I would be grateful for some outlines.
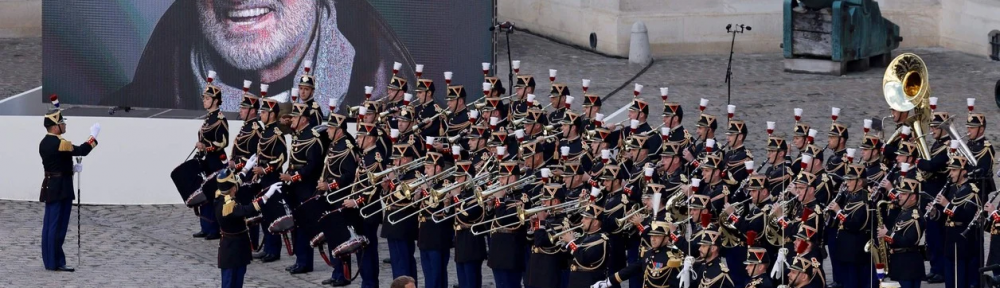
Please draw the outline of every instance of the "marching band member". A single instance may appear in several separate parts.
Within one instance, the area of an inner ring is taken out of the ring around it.
[[[766,147],[767,155],[767,163],[770,164],[764,173],[767,179],[767,188],[773,196],[777,197],[780,193],[786,189],[795,176],[791,167],[791,162],[788,156],[788,146],[783,136],[779,135],[773,135],[768,137],[768,142]]]
[[[968,147],[977,161],[977,165],[970,174],[971,181],[981,188],[982,193],[998,190],[993,179],[994,174],[993,166],[995,162],[995,151],[991,144],[985,137],[985,131],[987,124],[986,116],[981,113],[969,113],[966,124],[969,142]],[[978,197],[985,197],[985,195],[981,195]]]
[[[384,102],[383,111],[388,111],[393,110],[398,111],[403,105],[404,96],[408,91],[407,79],[393,75],[387,87],[387,95]],[[391,113],[394,115],[399,115],[396,113]]]
[[[449,288],[447,267],[450,257],[449,253],[453,245],[454,232],[452,224],[444,222],[438,223],[433,222],[431,217],[443,217],[451,211],[443,209],[450,205],[450,198],[441,195],[439,199],[434,195],[430,195],[428,188],[439,189],[452,184],[450,180],[426,182],[423,189],[422,208],[418,218],[418,232],[417,245],[419,249],[421,261],[421,267],[424,275],[425,283],[424,287],[433,288]],[[453,158],[434,152],[427,152],[428,161],[424,164],[424,175],[428,176],[440,174],[447,168],[453,165]]]
[[[381,232],[381,237],[386,238],[391,262],[392,277],[409,276],[417,279],[417,264],[415,258],[418,227],[417,219],[412,217],[394,224],[384,220]],[[387,195],[396,194],[388,198],[394,202],[399,202],[384,209],[384,215],[386,216],[397,211],[410,203],[410,197],[397,190],[397,184],[406,181],[413,181],[417,176],[414,171],[393,171],[383,183]],[[405,142],[398,142],[392,146],[392,166],[399,166],[412,161],[419,156],[412,144]],[[398,213],[408,214],[417,208],[413,207]]]
[[[871,255],[864,249],[867,242],[872,239],[871,234],[872,229],[877,229],[871,221],[874,217],[869,210],[871,209],[867,193],[862,192],[867,185],[864,175],[865,167],[859,164],[849,164],[844,178],[846,187],[842,195],[843,206],[835,200],[829,204],[828,210],[833,212],[836,218],[831,220],[837,227],[835,238],[836,244],[837,257],[832,257],[844,271],[842,282],[837,282],[847,287],[873,287],[878,286],[877,279],[873,276]],[[870,252],[875,253],[876,245],[872,243]]]
[[[551,85],[549,100],[550,98],[551,106],[556,110],[548,114],[549,121],[554,123],[561,122],[564,116],[565,111],[569,109],[568,105],[564,105],[568,96],[570,96],[570,92],[565,84],[555,83]]]
[[[454,208],[463,212],[454,217],[455,241],[454,239],[455,253],[454,258],[458,279],[459,288],[477,288],[482,286],[482,263],[487,257],[486,235],[474,235],[470,229],[472,225],[483,221],[487,214],[485,208],[474,201],[467,201]],[[473,166],[471,161],[463,160],[455,163],[460,168],[455,176],[455,183],[463,183],[472,179],[473,175],[477,175],[477,168]],[[475,191],[478,187],[470,186],[466,188],[452,190],[452,195],[464,199],[475,195]]]
[[[680,267],[684,257],[683,253],[669,241],[669,228],[672,224],[668,222],[663,214],[658,214],[656,221],[650,222],[648,233],[650,240],[650,253],[644,256],[641,261],[634,262],[612,274],[606,279],[597,283],[593,287],[607,288],[616,283],[620,283],[626,280],[638,278],[640,282],[640,287],[678,287],[679,281],[677,275],[680,271]]]
[[[772,278],[768,273],[769,269],[769,264],[771,261],[769,249],[759,246],[755,246],[758,233],[754,229],[747,232],[747,256],[744,262],[745,268],[750,278],[749,282],[743,287],[748,288],[772,288],[776,287]],[[760,181],[762,185],[764,181]]]
[[[560,288],[564,286],[562,272],[568,268],[568,262],[562,246],[550,239],[549,231],[555,231],[570,228],[562,221],[566,217],[559,211],[544,211],[537,213],[533,225],[531,249],[527,273],[527,288]],[[561,183],[549,183],[544,185],[541,192],[540,201],[542,206],[551,206],[563,203],[566,195],[566,191]]]
[[[316,85],[315,77],[308,72],[310,67],[305,65],[306,72],[303,72],[303,76],[299,80],[298,87],[299,97],[302,103],[306,105],[307,109],[305,113],[311,125],[321,125],[326,117],[323,115],[323,111],[320,106],[313,97],[315,93]],[[334,113],[335,107],[330,107],[331,111],[328,113]],[[294,97],[292,97],[294,102]]]
[[[727,146],[724,150],[724,159],[726,166],[727,184],[736,187],[745,180],[749,176],[749,172],[745,168],[744,162],[754,160],[752,153],[744,146],[744,141],[749,131],[742,120],[730,120],[726,134],[727,136]],[[730,202],[736,202],[744,199],[734,198],[730,197]],[[740,253],[740,259],[744,253]]]
[[[344,206],[350,206],[361,207],[369,201],[376,201],[385,191],[376,179],[365,177],[365,173],[378,173],[386,169],[390,165],[389,149],[386,145],[387,141],[383,141],[385,131],[369,123],[358,123],[357,136],[362,151],[361,160],[362,174],[355,178],[364,181],[368,181],[369,185],[353,188],[356,190],[371,187],[370,192],[364,193],[357,198],[345,200]],[[358,260],[359,272],[362,279],[361,288],[373,288],[378,286],[379,265],[378,228],[382,223],[383,215],[379,212],[373,216],[364,219],[362,233],[370,242],[361,252]],[[380,204],[367,209],[383,209]],[[370,210],[362,211],[358,208],[360,213],[371,214]]]
[[[849,138],[848,126],[836,122],[831,125],[830,131],[828,133],[828,142],[826,148],[833,152],[827,159],[825,170],[828,175],[834,176],[832,185],[835,189],[839,189],[848,164],[846,160],[846,144]]]
[[[593,125],[597,115],[600,111],[603,103],[601,98],[599,95],[589,94],[584,94],[584,100],[582,105],[583,109],[583,113],[582,116],[586,125],[587,131],[597,127]]]
[[[793,146],[799,153],[796,157],[792,162],[791,168],[794,175],[798,175],[802,167],[801,166],[802,155],[804,151],[808,145],[813,144],[809,140],[808,135],[811,129],[809,124],[802,122],[796,121],[793,133],[792,142]]]
[[[714,139],[710,142],[714,142],[715,131],[718,127],[716,117],[711,115],[703,113],[699,115],[699,119],[697,123],[697,129],[696,133],[698,134],[697,142],[690,145],[683,151],[683,156],[686,162],[690,165],[689,168],[693,170],[698,168],[699,162],[695,159],[701,159],[706,150],[705,146],[706,146],[709,139]],[[718,148],[713,145],[712,149]]]
[[[246,91],[242,98],[239,115],[244,122],[234,142],[228,167],[233,170],[242,170],[247,164],[251,157],[256,157],[258,147],[263,130],[259,123],[258,111],[260,107],[260,98]],[[256,185],[242,185],[237,189],[242,189],[237,200],[240,204],[249,205],[261,188]],[[249,232],[252,246],[255,251],[260,250],[262,251],[253,255],[258,259],[264,257],[264,253],[258,244],[260,232],[258,225],[251,225]],[[244,89],[249,89],[249,81],[245,81]],[[248,178],[246,182],[250,182]]]
[[[890,250],[888,262],[888,276],[899,283],[902,288],[920,288],[920,283],[924,278],[924,265],[923,246],[918,242],[924,234],[923,230],[925,222],[921,216],[919,207],[920,194],[923,190],[921,182],[914,179],[904,179],[896,189],[899,194],[897,201],[902,210],[895,219],[891,219],[891,226],[878,228],[878,237],[884,239]]]
[[[489,249],[491,255],[503,255],[502,257],[488,257],[488,266],[493,270],[495,283],[498,288],[521,287],[523,270],[525,265],[526,235],[526,227],[521,223],[510,225],[514,221],[519,221],[519,219],[508,217],[501,221],[495,219],[508,215],[516,214],[519,208],[523,207],[526,197],[521,190],[511,187],[492,195],[484,202],[494,210],[496,218],[490,220],[490,229],[497,229],[490,234]],[[518,181],[521,171],[516,161],[505,161],[500,164],[500,185],[508,185]],[[510,226],[506,228],[498,228],[502,226]]]
[[[534,103],[530,103],[527,98],[528,94],[534,95],[536,84],[532,75],[518,75],[514,87],[515,91],[516,99],[510,103],[511,115],[524,115],[528,109],[534,106]]]
[[[933,112],[930,124],[930,132],[934,140],[930,150],[931,159],[916,159],[916,168],[929,177],[921,182],[923,190],[932,193],[939,191],[946,185],[948,178],[948,171],[947,167],[949,158],[948,152],[951,141],[944,125],[950,118],[950,114],[946,112]],[[941,283],[945,280],[943,275],[946,263],[943,241],[944,228],[941,221],[928,221],[926,226],[926,246],[929,255],[930,271],[926,279],[928,283]],[[922,199],[925,203],[917,203],[924,207],[931,199]],[[906,285],[901,281],[901,285]]]
[[[670,141],[680,143],[681,147],[685,149],[696,141],[691,134],[682,126],[683,117],[684,113],[681,105],[677,103],[668,102],[665,103],[662,115],[663,119],[663,126],[669,129],[669,135],[667,139]]]
[[[607,277],[607,263],[606,259],[608,235],[601,231],[601,221],[600,216],[603,210],[595,205],[589,205],[581,212],[583,236],[577,237],[571,233],[565,233],[560,236],[561,242],[565,243],[565,248],[570,255],[571,259],[568,287],[586,287]]]
[[[287,147],[279,118],[282,111],[281,105],[274,99],[266,98],[261,100],[260,115],[264,128],[257,146],[258,160],[253,172],[260,187],[267,187],[280,181],[279,178],[286,160]],[[278,235],[269,233],[268,228],[271,223],[261,222],[259,227],[265,232],[263,239],[263,254],[260,258],[263,263],[273,262],[280,259],[281,239]],[[278,195],[274,203],[282,201],[283,195]]]
[[[698,264],[697,271],[700,271],[698,279],[700,280],[699,288],[730,288],[735,287],[732,279],[729,274],[734,271],[729,270],[728,265],[722,261],[721,256],[719,242],[720,234],[718,226],[713,224],[701,232],[698,242],[701,257]]]
[[[912,130],[912,125],[907,121],[913,112],[914,112],[912,108],[906,111],[900,111],[890,108],[892,118],[896,126],[894,134],[902,135],[904,130]],[[883,155],[895,155],[896,150],[898,149],[899,143],[903,142],[903,137],[897,137],[891,141],[884,143]],[[896,163],[895,158],[889,157],[885,157],[886,165],[889,167],[893,167]]]
[[[446,135],[447,124],[446,119],[439,117],[438,113],[441,109],[437,104],[434,99],[435,86],[432,79],[419,79],[417,84],[416,95],[419,102],[415,110],[418,119],[430,121],[426,123],[420,121],[418,126],[422,132],[420,135],[423,138],[428,136],[439,137]]]
[[[65,256],[62,246],[65,240],[72,208],[72,202],[75,198],[72,174],[82,172],[82,163],[73,164],[73,157],[80,157],[87,156],[98,143],[96,138],[100,131],[100,123],[95,123],[90,129],[90,136],[84,145],[75,145],[62,137],[66,130],[66,123],[59,106],[57,97],[53,95],[50,99],[55,107],[49,110],[45,115],[44,123],[47,133],[39,143],[39,152],[44,170],[44,178],[39,198],[45,205],[41,242],[43,263],[46,270],[54,271],[72,272],[76,270],[66,266]]]
[[[289,166],[287,171],[279,176],[280,180],[286,183],[291,183],[289,188],[290,196],[285,200],[291,200],[296,224],[293,247],[297,262],[285,269],[294,275],[313,271],[313,260],[314,252],[310,245],[310,241],[317,232],[316,224],[309,221],[301,221],[312,218],[313,211],[303,211],[296,208],[302,203],[314,196],[319,178],[323,168],[323,160],[326,149],[325,131],[319,131],[310,123],[309,106],[303,103],[294,103],[290,114],[292,118],[290,127],[294,130],[293,140],[291,146]]]
[[[945,270],[945,286],[949,288],[978,286],[979,273],[977,268],[979,263],[978,248],[969,249],[979,241],[962,235],[981,206],[979,195],[981,191],[977,185],[970,182],[967,177],[969,164],[964,156],[952,156],[948,166],[951,185],[936,196],[934,202],[927,210],[933,210],[930,216],[937,221],[944,221],[945,230],[944,237],[944,252],[949,262]]]
[[[818,259],[814,258],[795,257],[791,263],[788,275],[789,282],[788,287],[795,288],[821,288],[825,287],[825,279],[822,268]]]
[[[228,145],[229,138],[228,121],[219,108],[222,103],[221,90],[216,86],[208,84],[202,94],[202,105],[209,112],[198,134],[198,141],[194,147],[199,151],[198,156],[206,160],[202,162],[205,174],[209,175],[225,168],[228,162],[225,149]],[[218,226],[215,218],[215,213],[211,213],[213,201],[209,200],[200,207],[200,215],[201,231],[192,235],[196,238],[204,238],[208,240],[219,239]],[[216,185],[206,185],[211,188]]]
[[[450,112],[446,126],[447,128],[447,137],[453,137],[458,136],[468,129],[472,124],[469,120],[469,111],[466,106],[466,101],[467,95],[463,86],[460,85],[456,86],[447,86],[448,91],[446,96],[447,102],[447,108]],[[435,143],[440,147],[440,144]]]
[[[346,116],[330,112],[325,132],[331,141],[325,156],[321,174],[316,187],[317,193],[330,193],[339,198],[350,193],[350,190],[343,190],[339,187],[348,187],[357,180],[356,172],[359,165],[355,139],[347,131]],[[350,234],[347,227],[364,232],[360,217],[357,210],[358,201],[354,199],[348,199],[340,203],[329,203],[328,211],[317,211],[323,213],[319,223],[319,232],[324,234],[328,248],[332,250],[342,243],[350,239]],[[333,269],[331,278],[324,280],[324,284],[330,284],[336,287],[346,286],[351,283],[350,255],[342,257],[332,257],[329,262]],[[326,202],[325,197],[314,201]],[[341,190],[341,193],[333,193]]]
[[[743,206],[746,208],[741,208],[743,213],[735,213],[736,205],[727,206],[723,214],[730,215],[724,223],[728,223],[729,227],[722,228],[733,228],[740,233],[737,235],[746,235],[747,249],[751,248],[750,242],[763,243],[757,239],[751,240],[749,232],[754,231],[754,235],[760,237],[767,236],[756,231],[765,231],[772,204],[771,198],[766,183],[766,176],[761,174],[752,174],[746,185],[749,197],[748,203]],[[777,247],[764,243],[757,248],[766,248],[773,256],[777,251]]]

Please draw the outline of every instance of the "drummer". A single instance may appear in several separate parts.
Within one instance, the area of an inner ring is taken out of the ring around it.
[[[211,174],[226,167],[227,157],[225,150],[228,145],[229,134],[228,127],[228,121],[219,108],[222,103],[221,89],[210,82],[202,94],[202,105],[209,112],[199,132],[195,148],[198,152],[198,156],[203,159],[202,166],[206,175]],[[199,208],[201,217],[200,218],[201,230],[192,237],[209,240],[220,239],[219,228],[214,215],[211,211],[212,207],[212,201],[208,201]],[[209,185],[210,188],[215,188],[215,185]],[[215,75],[214,70],[209,73]]]

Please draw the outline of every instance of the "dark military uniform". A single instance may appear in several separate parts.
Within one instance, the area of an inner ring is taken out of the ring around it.
[[[521,223],[513,224],[520,221],[515,217],[510,217],[500,220],[495,219],[514,214],[525,205],[523,191],[516,187],[508,188],[503,198],[487,204],[494,209],[496,218],[488,221],[490,229],[504,226],[508,228],[500,228],[490,233],[489,250],[492,255],[505,255],[501,257],[489,257],[487,263],[493,271],[497,287],[501,288],[510,287],[519,287],[522,281],[522,275],[525,268],[525,259],[527,246],[527,227]],[[500,176],[521,175],[516,162],[502,162],[500,172]]]
[[[944,254],[949,263],[945,269],[946,287],[969,287],[977,284],[979,276],[978,270],[979,258],[977,245],[980,241],[962,235],[981,206],[979,195],[982,192],[977,185],[968,181],[949,186],[944,192],[946,198],[951,200],[948,206],[942,207],[938,205],[937,209],[943,213],[939,220],[944,222],[945,231],[944,236]],[[963,156],[955,156],[950,159],[948,168],[966,170],[969,166]],[[950,279],[957,279],[957,285],[951,284],[956,280],[946,281]]]
[[[993,179],[993,167],[995,160],[995,151],[990,142],[986,138],[984,132],[982,136],[969,140],[967,145],[973,155],[977,161],[976,165],[970,173],[970,181],[980,187],[983,193],[989,192],[997,190],[996,184]],[[973,113],[968,116],[966,127],[986,127],[986,119],[984,114],[978,113]],[[985,197],[985,195],[978,195],[981,197]]]
[[[612,283],[620,283],[626,280],[635,279],[641,279],[641,285],[638,287],[678,287],[679,282],[678,275],[684,257],[684,253],[674,246],[667,243],[665,239],[661,247],[655,247],[643,256],[641,260],[630,264],[626,267],[610,275],[607,279]],[[652,221],[648,227],[650,236],[668,236],[667,227],[669,224],[663,217],[656,221]]]
[[[258,214],[260,210],[260,203],[254,201],[250,205],[237,203],[235,195],[229,194],[235,191],[239,183],[236,173],[227,169],[220,172],[216,178],[219,190],[215,193],[215,197],[219,197],[215,204],[213,213],[219,221],[221,236],[218,251],[218,266],[222,271],[222,287],[242,287],[247,265],[252,261],[251,251],[253,250],[245,218]]]
[[[798,137],[807,138],[810,128],[810,127],[807,123],[797,122],[794,129],[793,138]],[[801,164],[803,151],[799,151],[799,155],[797,155],[795,159],[791,161],[792,163],[791,168],[794,175],[798,175],[801,169]],[[806,139],[802,141],[807,141]],[[808,142],[806,145],[808,146]]]
[[[864,250],[865,245],[871,238],[873,226],[871,220],[876,217],[870,211],[867,194],[860,186],[858,191],[844,191],[842,210],[837,213],[834,223],[837,227],[836,242],[837,257],[833,257],[841,265],[841,269],[845,269],[844,278],[840,283],[847,287],[856,287],[877,286],[877,282],[873,282],[871,267],[871,255]],[[864,175],[864,166],[857,164],[851,164],[848,168],[844,179],[861,179]]]
[[[386,238],[390,255],[393,278],[404,276],[417,277],[417,264],[415,258],[418,227],[417,218],[411,217],[394,224],[384,221],[381,233],[381,238]],[[386,204],[395,202],[384,210],[384,216],[400,211],[401,215],[409,214],[415,211],[417,207],[403,208],[411,203],[412,196],[396,190],[400,186],[394,183],[399,183],[416,180],[416,175],[413,171],[405,172],[397,172],[398,179],[389,179],[385,181],[391,181],[387,191]],[[417,153],[412,144],[405,143],[393,145],[391,159],[417,158]]]
[[[325,118],[322,108],[315,101],[315,81],[315,76],[309,75],[307,71],[299,80],[299,86],[305,86],[314,89],[310,98],[303,101],[307,110],[305,110],[303,115],[307,115],[310,125],[318,125],[322,124]],[[333,113],[334,107],[330,107],[331,109],[330,113]]]
[[[451,199],[445,195],[435,195],[425,190],[421,205],[421,211],[417,216],[419,225],[417,243],[421,258],[421,265],[425,281],[424,287],[451,288],[448,284],[447,268],[450,257],[450,250],[453,245],[454,232],[452,223],[443,222],[439,223],[434,222],[432,218],[442,218],[447,216],[451,210],[449,206]],[[444,168],[452,165],[452,156],[447,156],[434,152],[427,152],[427,163]],[[436,181],[427,185],[436,189],[441,189],[451,184],[451,180],[446,179],[442,181]],[[394,215],[393,219],[399,219],[404,216]]]
[[[588,231],[581,237],[567,245],[567,247],[572,258],[571,261],[568,287],[587,287],[596,282],[605,279],[608,271],[606,257],[608,250],[608,235],[598,230],[596,231]],[[592,205],[587,207],[583,213],[583,217],[596,218],[602,213],[601,208]]]
[[[721,254],[711,259],[706,259],[705,262],[697,263],[695,269],[700,274],[697,278],[699,288],[731,288],[736,286],[730,276],[730,272],[734,272],[722,261]],[[713,246],[718,247],[721,235],[717,226],[712,225],[704,229],[697,238],[699,245],[706,246]],[[705,258],[709,255],[703,255]]]
[[[258,156],[257,167],[264,169],[264,174],[254,176],[254,182],[261,187],[268,187],[274,183],[280,181],[279,177],[286,161],[287,145],[277,117],[281,109],[277,101],[273,99],[262,99],[262,112],[275,112],[274,122],[265,124],[256,149]],[[264,255],[261,261],[270,262],[280,259],[281,239],[277,234],[267,233],[269,227],[278,215],[270,215],[264,214],[260,226],[264,232],[263,243]],[[262,204],[266,212],[269,208],[283,210],[282,204],[287,194],[278,194],[271,197],[272,201]]]
[[[312,205],[300,205],[311,199],[318,202],[324,200],[315,200],[316,184],[320,178],[323,168],[323,161],[327,143],[325,127],[310,125],[306,127],[301,127],[293,138],[289,164],[287,173],[293,177],[287,191],[290,195],[289,199],[292,204],[296,227],[293,247],[296,255],[296,263],[289,270],[294,273],[304,273],[312,271],[313,266],[313,250],[310,246],[310,241],[318,232],[317,222],[321,212],[314,210]],[[296,103],[290,115],[294,117],[308,117],[308,105],[301,103]]]
[[[319,201],[322,209],[318,224],[318,233],[322,234],[329,249],[333,249],[352,238],[349,228],[365,234],[364,225],[357,209],[348,209],[342,206],[344,202],[336,203],[329,203],[328,199],[338,199],[350,194],[351,189],[341,189],[351,185],[355,182],[358,163],[357,147],[355,141],[346,129],[346,116],[330,113],[328,121],[328,129],[341,129],[343,135],[337,139],[333,139],[326,152],[319,181],[327,184],[325,195],[317,193],[318,198],[312,201]],[[350,283],[351,276],[350,269],[350,255],[330,259],[329,263],[333,268],[331,282],[341,284]],[[320,243],[321,255],[327,252]],[[326,130],[320,133],[328,133]]]
[[[566,96],[570,96],[570,92],[565,84],[556,83],[552,85],[550,91],[550,99],[552,98],[565,99]],[[563,102],[563,100],[559,100],[561,105],[548,115],[549,121],[554,123],[562,121],[567,110],[566,106]]]
[[[534,103],[530,103],[525,99],[516,99],[518,100],[511,101],[509,109],[510,109],[510,115],[514,116],[515,118],[519,118],[526,114],[528,109],[532,107]],[[529,87],[534,89],[536,85],[534,78],[530,75],[518,75],[515,84],[515,88],[523,88],[527,89]],[[531,93],[525,93],[526,95]]]
[[[225,149],[228,145],[229,137],[228,122],[224,114],[218,109],[209,112],[198,134],[198,142],[204,145],[205,151],[197,153],[202,159],[201,163],[206,175],[214,173],[226,167],[228,163]],[[207,197],[209,200],[199,208],[200,214],[201,234],[204,234],[206,238],[213,239],[218,237],[218,225],[216,221],[214,213],[211,212],[212,206],[212,197]],[[206,94],[220,95],[221,100],[221,92],[215,87],[210,85],[206,90]],[[206,191],[213,191],[216,186],[209,180],[204,187]]]
[[[788,287],[813,288],[821,288],[825,287],[825,279],[820,261],[814,257],[801,257],[797,256],[792,259],[789,269],[794,272],[789,274],[788,278],[790,283]]]
[[[564,252],[564,247],[555,241],[551,241],[549,231],[559,231],[568,228],[564,222],[565,215],[550,212],[545,220],[533,223],[531,251],[528,261],[527,282],[527,287],[542,288],[562,288],[562,272],[568,268],[568,261],[567,256]],[[566,191],[560,183],[548,183],[541,188],[541,201],[554,200],[563,201]]]
[[[919,207],[921,201],[916,201],[913,207],[904,207],[895,219],[886,219],[892,222],[885,223],[888,232],[884,239],[888,246],[888,276],[900,283],[902,288],[919,287],[924,278],[923,247],[918,241],[924,234],[923,230],[925,222],[922,218]],[[901,193],[910,194],[910,197],[918,197],[921,190],[921,183],[913,179],[906,179],[895,189]]]
[[[73,157],[87,156],[98,143],[92,135],[83,145],[74,145],[60,135],[48,133],[44,136],[39,145],[39,154],[41,158],[44,171],[44,179],[41,186],[39,200],[45,203],[45,213],[43,223],[41,244],[44,267],[48,270],[72,270],[66,268],[65,255],[62,248],[68,228],[72,206],[72,202],[75,198],[73,179]],[[44,125],[47,128],[65,123],[60,110],[55,109],[45,114]],[[53,103],[58,103],[56,98]]]
[[[363,210],[359,207],[358,211],[363,215],[373,214],[375,215],[362,220],[364,229],[360,231],[363,236],[369,240],[369,244],[363,248],[359,257],[359,272],[362,279],[362,287],[373,287],[378,281],[380,260],[378,250],[378,233],[382,220],[382,214],[378,212],[372,212],[382,208],[381,204],[367,206],[368,201],[376,201],[383,193],[382,185],[374,179],[368,177],[369,173],[375,173],[382,172],[389,163],[389,155],[385,146],[388,141],[381,141],[385,138],[384,131],[373,124],[365,123],[359,123],[357,137],[374,137],[375,139],[370,146],[362,147],[358,172],[360,174],[354,179],[367,182],[356,186],[353,191],[370,188],[354,198],[360,207],[368,207]]]
[[[454,217],[455,245],[455,260],[459,286],[463,288],[482,287],[482,263],[487,257],[486,235],[474,235],[470,229],[471,225],[481,222],[486,218],[486,210],[475,201],[465,201],[455,208],[464,211]],[[458,173],[467,173],[466,181],[471,181],[471,177],[477,173],[471,161],[459,161],[455,163],[460,168]],[[475,191],[479,187],[469,187],[461,190],[457,200],[466,199],[475,195]]]
[[[251,119],[244,119],[244,123],[236,137],[230,157],[235,165],[235,171],[242,170],[251,156],[256,155],[263,129],[259,122],[259,118],[255,117]],[[260,185],[253,185],[249,179],[241,179],[240,193],[237,193],[237,200],[240,204],[249,205],[255,196],[260,190]],[[251,109],[255,111],[260,107],[260,98],[246,92],[241,103],[241,108]],[[251,242],[255,250],[259,247],[259,240],[260,230],[257,225],[252,225],[249,231]]]
[[[945,186],[948,181],[948,172],[947,167],[949,160],[950,137],[946,135],[933,135],[940,138],[935,140],[930,149],[931,159],[917,159],[916,166],[922,175],[926,175],[926,179],[922,179],[922,189],[933,196]],[[935,275],[943,275],[947,261],[944,256],[943,236],[944,232],[943,222],[938,221],[927,221],[926,226],[926,246],[931,267],[930,274]],[[947,112],[934,112],[930,125],[933,127],[941,125],[951,117]],[[932,197],[922,197],[918,207],[924,207],[933,200]],[[947,130],[947,127],[940,127]]]
[[[783,159],[776,159],[777,163],[773,163],[765,170],[764,174],[767,178],[767,187],[772,196],[778,196],[784,191],[794,177],[793,171],[791,167],[791,162],[787,157]],[[767,151],[785,151],[787,154],[788,148],[784,138],[772,136],[768,138]]]

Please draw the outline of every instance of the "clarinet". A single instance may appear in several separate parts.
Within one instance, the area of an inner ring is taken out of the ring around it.
[[[936,195],[931,205],[930,209],[927,209],[927,210],[923,216],[923,218],[925,218],[929,219],[930,213],[937,210],[936,205],[938,205],[939,201],[937,200],[938,196],[943,195],[943,193],[948,187],[952,185],[952,182],[949,180]]]

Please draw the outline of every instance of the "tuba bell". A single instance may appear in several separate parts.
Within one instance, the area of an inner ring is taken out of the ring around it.
[[[924,138],[929,126],[931,115],[929,104],[929,98],[931,91],[929,84],[929,76],[925,62],[917,55],[910,53],[904,53],[893,59],[884,73],[882,86],[885,99],[890,108],[897,111],[913,111],[906,120],[906,124],[912,126],[916,144],[922,159],[930,159],[930,153]],[[885,143],[890,143],[900,137],[898,129]]]

